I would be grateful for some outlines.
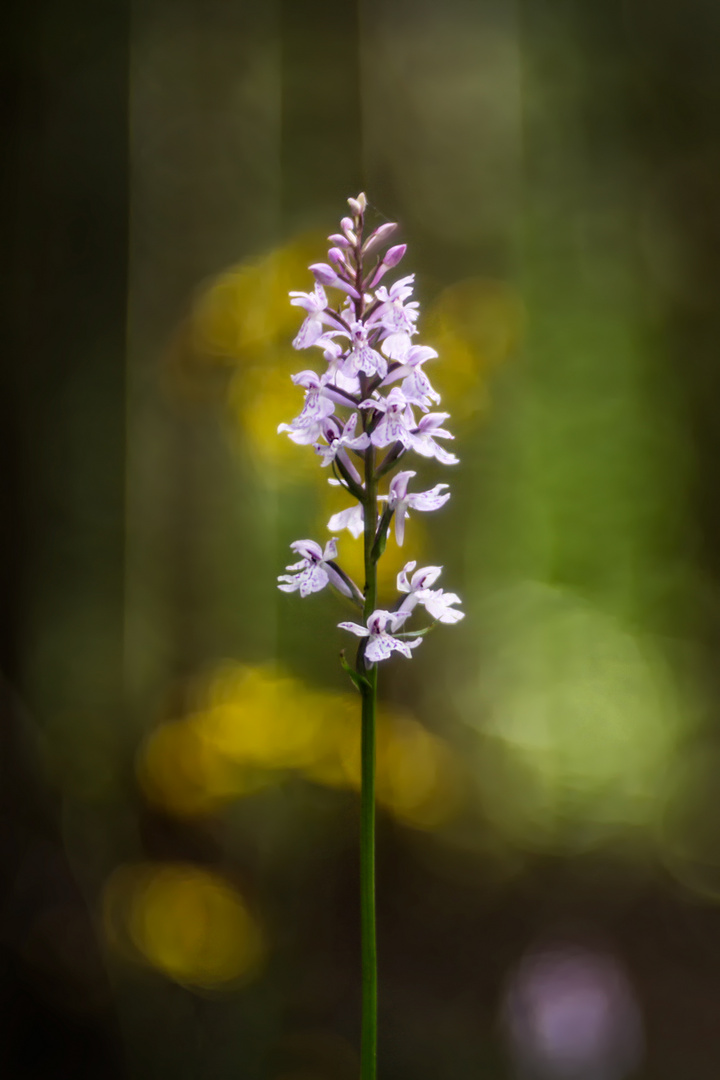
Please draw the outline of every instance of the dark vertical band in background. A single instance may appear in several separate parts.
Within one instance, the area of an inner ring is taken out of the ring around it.
[[[2,666],[8,678],[22,686],[26,653],[36,647],[45,617],[89,599],[117,623],[116,662],[120,664],[124,507],[124,394],[128,216],[128,56],[129,0],[114,0],[97,6],[89,0],[70,0],[61,4],[38,0],[33,4],[16,4],[11,33],[3,37],[3,77],[7,160],[2,193],[4,288],[2,292],[4,354],[1,437],[3,441],[3,609]]]
[[[3,253],[0,298],[3,344],[0,366],[0,490],[0,595],[2,599],[2,618],[0,622],[0,666],[6,677],[17,678],[20,669],[19,638],[22,621],[22,600],[26,575],[25,551],[28,543],[27,500],[23,494],[27,480],[22,441],[21,399],[24,383],[20,366],[26,359],[22,354],[28,330],[22,311],[23,298],[28,290],[26,281],[32,265],[30,227],[23,221],[25,206],[31,201],[32,151],[31,117],[36,110],[29,66],[27,39],[30,31],[32,6],[17,2],[12,8],[6,32],[0,41],[0,112],[5,149],[3,167],[0,173],[0,243]]]
[[[708,650],[707,676],[716,702],[720,680],[717,652],[720,644],[720,501],[718,497],[718,462],[720,458],[720,425],[717,418],[720,399],[720,364],[717,359],[720,336],[720,83],[716,46],[720,33],[720,8],[709,0],[693,0],[680,8],[668,4],[657,7],[646,0],[635,0],[626,13],[628,35],[633,47],[635,138],[644,158],[652,211],[664,223],[668,247],[650,262],[664,289],[662,315],[658,322],[666,357],[682,389],[696,470],[691,495],[697,546],[695,556],[702,579],[711,586],[693,599],[695,626]],[[715,707],[714,721],[720,731],[720,711]]]
[[[281,160],[283,224],[291,228],[301,224],[300,215],[313,207],[319,220],[325,220],[330,209],[336,214],[346,197],[363,189],[361,126],[359,28],[358,0],[339,5],[329,0],[307,0],[303,3],[281,0],[282,86],[282,137]]]
[[[78,710],[89,700],[97,723],[107,722],[108,708],[120,706],[123,608],[125,344],[128,229],[128,90],[129,0],[29,0],[15,0],[5,18],[0,43],[0,105],[3,122],[3,167],[0,182],[0,242],[3,282],[0,299],[3,350],[0,374],[0,678],[0,978],[0,1073],[11,1078],[120,1076],[120,1049],[109,1022],[110,996],[94,930],[62,848],[60,829],[38,754],[39,733],[56,712]],[[64,916],[79,966],[73,976],[60,968],[36,966],[24,950],[36,927],[59,911]]]

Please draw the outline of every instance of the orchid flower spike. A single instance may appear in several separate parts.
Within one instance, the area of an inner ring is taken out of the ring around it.
[[[390,280],[407,253],[406,243],[396,242],[397,224],[387,221],[372,230],[367,228],[368,201],[363,193],[348,200],[348,211],[330,236],[327,257],[308,267],[315,280],[310,292],[291,291],[290,302],[305,315],[292,346],[306,355],[313,349],[320,366],[306,367],[291,379],[305,394],[300,414],[277,428],[298,445],[314,447],[320,465],[333,471],[330,483],[342,486],[351,504],[331,515],[327,524],[334,537],[323,548],[313,540],[298,540],[291,547],[301,559],[278,578],[279,589],[307,596],[330,584],[363,609],[364,624],[340,624],[363,639],[357,658],[357,670],[399,651],[408,658],[421,639],[412,632],[397,639],[395,632],[406,619],[425,612],[432,620],[452,624],[463,617],[457,596],[432,587],[441,570],[438,566],[416,570],[416,562],[409,562],[397,577],[398,597],[378,605],[377,568],[392,527],[398,546],[404,545],[411,513],[438,511],[450,498],[449,484],[442,482],[420,491],[408,490],[417,473],[408,464],[411,456],[449,466],[459,460],[441,444],[454,436],[443,425],[449,414],[429,411],[441,400],[426,372],[426,364],[439,358],[436,349],[416,342],[421,307],[414,297],[415,276],[412,272]],[[337,562],[337,535],[345,531],[357,540],[363,535],[365,586],[363,593]],[[380,481],[388,475],[387,494],[379,494]]]

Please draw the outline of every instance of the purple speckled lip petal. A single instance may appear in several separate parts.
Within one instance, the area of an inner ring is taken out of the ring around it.
[[[450,497],[450,492],[441,490],[446,489],[450,486],[444,483],[439,483],[434,488],[427,491],[409,495],[407,498],[408,504],[411,508],[423,511],[433,511],[438,509],[446,503]]]
[[[371,634],[366,627],[363,627],[353,622],[345,621],[338,624],[339,627],[352,633],[359,637],[367,637]]]

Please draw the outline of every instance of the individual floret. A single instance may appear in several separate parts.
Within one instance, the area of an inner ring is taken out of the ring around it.
[[[295,573],[278,576],[279,589],[285,592],[299,591],[302,598],[321,590],[330,582],[344,595],[349,597],[353,595],[350,587],[333,562],[337,554],[337,538],[333,537],[328,541],[323,550],[319,544],[311,540],[302,540],[294,542],[290,545],[291,549],[302,557],[298,563],[287,566],[286,569]]]
[[[361,626],[353,622],[339,622],[339,627],[347,630],[359,637],[369,638],[365,650],[365,657],[366,663],[372,663],[389,658],[393,651],[397,651],[408,658],[412,657],[412,650],[420,644],[422,639],[401,640],[388,633],[388,627],[396,632],[406,616],[384,610],[378,609],[369,616],[366,627]]]
[[[389,509],[394,510],[395,536],[399,546],[403,546],[405,523],[409,509],[416,509],[424,512],[433,511],[440,508],[449,499],[450,495],[447,484],[441,482],[428,491],[417,493],[408,493],[407,488],[410,479],[416,475],[415,471],[407,470],[396,474],[390,484],[388,495],[380,498],[387,501]]]
[[[441,589],[433,590],[429,587],[434,584],[442,571],[442,567],[428,566],[416,571],[409,580],[408,574],[414,570],[417,562],[413,560],[407,563],[397,577],[397,590],[408,594],[402,602],[398,610],[398,615],[408,616],[418,604],[423,605],[428,613],[437,621],[445,623],[456,623],[464,617],[464,613],[453,606],[461,602],[459,597],[453,593],[446,593]]]

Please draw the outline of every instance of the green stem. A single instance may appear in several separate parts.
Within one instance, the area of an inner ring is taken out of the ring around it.
[[[362,706],[361,765],[361,926],[362,948],[362,1013],[361,1080],[376,1080],[377,1022],[377,971],[375,893],[375,753],[376,731],[377,663],[366,667],[362,650],[359,669],[367,681],[365,685],[361,685]],[[374,446],[365,451],[364,549],[365,561],[365,597],[364,616],[366,620],[377,607],[377,557],[374,549],[377,524],[377,482],[374,475]]]
[[[362,944],[362,1013],[361,1080],[375,1080],[377,1044],[377,960],[375,914],[375,723],[377,676],[377,666],[373,665],[367,676],[371,687],[362,690],[362,781],[361,804],[361,922]]]

